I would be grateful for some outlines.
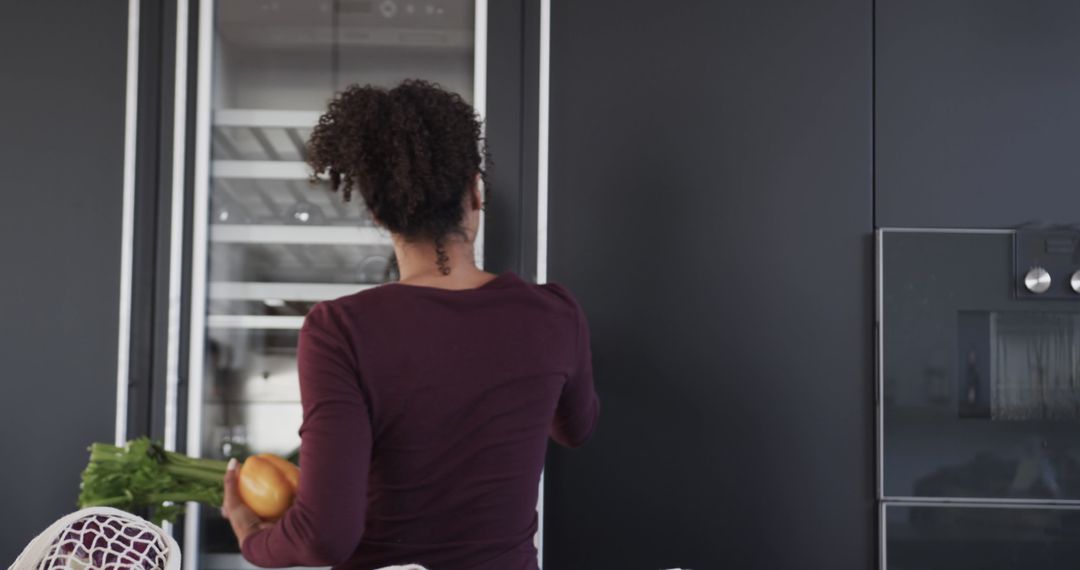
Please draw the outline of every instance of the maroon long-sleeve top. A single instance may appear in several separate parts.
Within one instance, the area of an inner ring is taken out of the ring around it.
[[[568,291],[557,284],[534,285],[506,272],[478,288],[458,291],[391,283],[314,307],[300,332],[298,361],[303,411],[300,488],[293,506],[275,526],[247,537],[241,548],[245,559],[261,567],[332,566],[337,569],[367,569],[396,564],[420,563],[434,570],[535,570],[538,484],[549,436],[565,446],[581,446],[593,432],[600,408],[593,386],[589,332],[582,310]]]

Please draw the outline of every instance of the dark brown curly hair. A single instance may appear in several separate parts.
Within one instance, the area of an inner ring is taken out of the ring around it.
[[[484,180],[486,153],[480,120],[475,110],[459,95],[424,80],[408,80],[391,89],[354,85],[341,92],[330,102],[327,112],[321,116],[307,144],[307,160],[316,175],[328,174],[332,190],[341,190],[347,202],[354,190],[358,191],[376,222],[409,240],[430,240],[436,246],[440,270],[447,275],[445,240],[453,234],[466,236],[462,227],[465,199],[478,177]]]

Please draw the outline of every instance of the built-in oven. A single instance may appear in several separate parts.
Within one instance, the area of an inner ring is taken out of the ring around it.
[[[1080,231],[1075,226],[1005,230],[881,229],[877,233],[878,435],[878,489],[881,519],[881,567],[890,570],[950,568],[1076,568],[1080,563]]]

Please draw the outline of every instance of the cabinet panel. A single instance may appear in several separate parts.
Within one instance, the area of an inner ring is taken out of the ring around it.
[[[591,321],[596,379],[604,408],[596,438],[582,450],[554,450],[547,465],[545,564],[553,568],[811,568],[864,569],[872,566],[875,539],[873,482],[870,128],[870,3],[859,1],[758,1],[681,3],[678,8],[638,0],[619,2],[552,2],[549,277],[576,292]]]
[[[876,183],[877,222],[879,226],[960,227],[1008,227],[1028,221],[1075,222],[1080,208],[1080,163],[1075,159],[1076,133],[1080,131],[1080,45],[1080,4],[1067,0],[1038,0],[1022,2],[1007,0],[881,0],[876,3]]]
[[[0,23],[0,67],[5,75],[0,116],[0,131],[5,135],[0,164],[4,179],[0,251],[4,260],[0,292],[0,360],[3,364],[3,394],[0,398],[0,454],[12,459],[12,467],[4,475],[0,501],[9,511],[0,531],[0,564],[10,564],[30,539],[62,515],[75,509],[80,473],[86,462],[89,442],[113,440],[116,411],[117,354],[124,154],[125,68],[127,41],[127,2],[67,1],[6,3]]]

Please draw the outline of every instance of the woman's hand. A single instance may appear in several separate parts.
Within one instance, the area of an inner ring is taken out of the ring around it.
[[[237,486],[238,472],[236,459],[232,459],[229,463],[224,482],[224,502],[221,510],[223,517],[228,519],[240,545],[252,534],[260,530],[271,527],[274,523],[263,520],[250,509],[241,499]]]

